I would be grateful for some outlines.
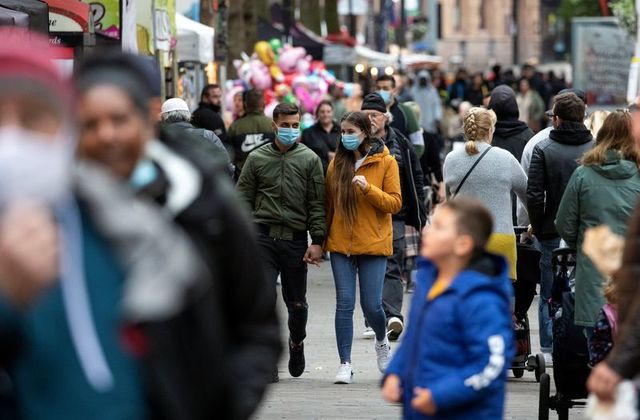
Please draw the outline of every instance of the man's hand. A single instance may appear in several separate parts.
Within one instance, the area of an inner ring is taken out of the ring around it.
[[[322,247],[318,245],[311,245],[307,250],[303,258],[304,262],[308,264],[312,264],[318,266],[319,266],[322,258],[323,253],[322,251]]]
[[[401,402],[402,392],[401,385],[401,381],[398,375],[392,374],[387,376],[384,382],[382,391],[382,395],[384,399],[388,402],[393,403],[397,403]]]
[[[614,400],[616,388],[623,378],[616,372],[611,369],[605,362],[601,362],[593,369],[587,383],[587,389],[598,397],[602,402],[611,402]]]
[[[360,188],[363,192],[365,191],[367,186],[368,186],[368,182],[364,176],[360,175],[356,175],[352,180],[353,184],[359,186]]]
[[[21,203],[9,206],[4,215],[0,219],[0,291],[17,306],[25,307],[41,292],[58,278],[58,262],[59,248],[57,228],[49,209],[35,204]]]
[[[431,416],[436,414],[436,407],[432,397],[431,391],[428,389],[416,387],[414,390],[414,397],[411,402],[412,407],[416,410],[423,414]]]
[[[440,203],[444,203],[446,200],[446,188],[444,182],[440,182],[437,194],[437,202]]]

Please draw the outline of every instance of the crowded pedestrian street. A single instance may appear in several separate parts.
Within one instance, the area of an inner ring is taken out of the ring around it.
[[[0,0],[0,420],[315,420],[384,419],[423,420],[640,420],[640,0]]]
[[[401,415],[401,408],[374,397],[380,390],[380,377],[376,372],[371,340],[362,338],[364,319],[361,312],[356,310],[354,348],[354,382],[348,386],[335,386],[332,382],[334,374],[335,356],[334,344],[335,338],[333,330],[335,293],[329,263],[325,262],[319,267],[310,268],[308,294],[310,312],[307,345],[307,368],[300,378],[287,377],[286,357],[278,364],[282,380],[270,388],[254,418],[258,420],[293,419],[398,419]],[[538,419],[538,399],[539,387],[533,372],[526,372],[522,378],[517,379],[509,372],[505,414],[505,419]],[[531,320],[531,337],[534,353],[539,353],[538,338],[537,311],[533,309],[528,312]],[[571,418],[583,418],[584,408],[577,407],[571,411]],[[286,307],[279,305],[280,317],[286,316]],[[405,294],[405,308],[411,299],[411,294]]]

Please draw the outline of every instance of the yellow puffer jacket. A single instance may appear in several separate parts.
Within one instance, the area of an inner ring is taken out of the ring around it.
[[[387,148],[380,142],[374,145],[370,154],[355,174],[365,176],[368,183],[365,193],[356,185],[356,218],[353,226],[348,225],[345,216],[335,204],[331,186],[338,181],[333,178],[334,172],[334,162],[332,161],[328,168],[326,180],[327,216],[328,235],[325,245],[325,251],[340,253],[348,256],[355,255],[367,255],[390,256],[393,251],[392,214],[397,213],[402,208],[402,202],[398,164]]]

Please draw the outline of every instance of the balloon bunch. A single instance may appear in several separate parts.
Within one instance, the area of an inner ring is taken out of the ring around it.
[[[285,45],[276,37],[268,41],[259,41],[254,45],[254,54],[250,57],[243,53],[242,60],[234,60],[239,79],[234,81],[230,81],[227,90],[226,104],[232,103],[233,99],[231,92],[237,92],[238,88],[248,89],[252,88],[263,90],[265,95],[265,114],[271,117],[273,109],[277,104],[282,102],[299,104],[303,111],[307,113],[313,113],[328,91],[329,85],[336,82],[336,78],[326,70],[323,61],[313,61],[304,48]]]

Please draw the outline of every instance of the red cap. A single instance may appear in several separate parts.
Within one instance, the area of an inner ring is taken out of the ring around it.
[[[72,93],[69,81],[65,79],[54,61],[56,57],[46,37],[22,28],[8,27],[0,27],[0,75],[0,82],[4,80],[23,80],[29,82],[34,82],[49,89],[59,97],[67,101],[71,99]]]

